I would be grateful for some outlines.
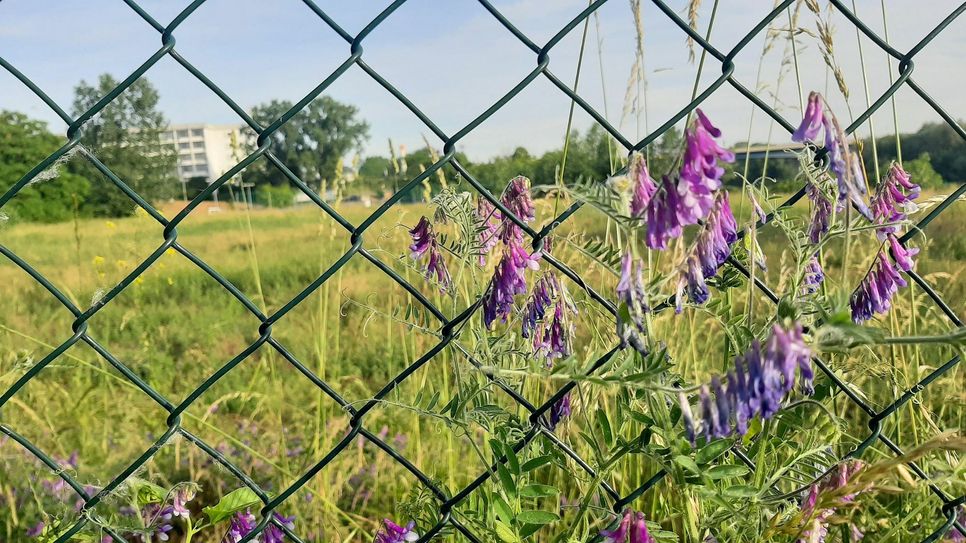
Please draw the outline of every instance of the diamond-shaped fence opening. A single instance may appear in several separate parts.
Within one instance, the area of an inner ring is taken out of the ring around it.
[[[439,518],[428,519],[424,542],[443,532],[479,542],[471,523],[460,514],[461,506],[502,466],[536,452],[549,456],[547,469],[572,469],[578,487],[593,480],[595,507],[618,511],[645,495],[667,475],[660,467],[642,467],[619,480],[597,480],[592,461],[580,457],[567,443],[575,436],[557,435],[547,421],[549,407],[573,388],[580,403],[582,390],[576,380],[560,380],[559,386],[531,397],[501,377],[486,372],[474,354],[477,347],[458,334],[479,307],[480,300],[455,308],[434,303],[429,289],[412,285],[413,277],[376,250],[380,218],[436,171],[457,172],[475,191],[520,225],[535,247],[543,247],[561,224],[573,219],[581,205],[576,203],[531,227],[515,218],[456,155],[460,142],[537,80],[544,79],[593,119],[627,152],[644,149],[718,90],[728,86],[790,133],[794,126],[752,88],[735,77],[735,58],[783,16],[795,0],[782,0],[760,20],[749,22],[734,43],[714,45],[693,29],[671,5],[654,0],[654,8],[695,43],[711,81],[696,90],[696,97],[638,141],[630,140],[553,70],[554,49],[608,1],[593,0],[550,37],[537,43],[487,0],[478,0],[489,30],[504,32],[503,39],[531,55],[532,63],[476,110],[459,117],[460,126],[437,122],[401,90],[409,86],[393,74],[400,67],[367,62],[367,45],[380,43],[379,33],[408,1],[396,0],[354,33],[346,30],[316,2],[304,0],[307,14],[323,33],[345,43],[345,59],[311,82],[286,113],[261,124],[252,119],[204,69],[203,50],[176,47],[178,34],[202,17],[204,0],[194,0],[165,26],[134,0],[124,0],[133,13],[156,31],[161,45],[90,109],[72,117],[26,74],[31,71],[0,58],[0,65],[68,124],[67,142],[0,195],[0,209],[62,156],[86,161],[145,213],[154,236],[90,302],[65,293],[69,287],[47,278],[50,272],[20,256],[27,246],[0,247],[0,251],[74,317],[59,341],[44,337],[44,353],[28,360],[24,375],[0,391],[4,419],[0,433],[36,459],[80,499],[78,518],[56,541],[66,541],[97,518],[97,506],[146,465],[175,437],[193,460],[216,463],[259,496],[257,528],[246,540],[256,537],[271,523],[298,542],[300,538],[271,515],[292,499],[311,499],[314,491],[330,497],[321,481],[359,487],[385,469],[434,503]],[[85,125],[164,57],[169,57],[205,87],[257,134],[254,149],[183,208],[168,218],[159,213],[102,160],[81,147]],[[272,149],[273,135],[349,70],[360,69],[424,124],[427,133],[444,142],[442,155],[368,215],[351,221],[323,201],[312,182],[285,168]],[[194,253],[189,221],[202,201],[256,163],[279,170],[320,209],[342,249],[338,256],[314,268],[299,286],[271,300],[255,300],[202,252]],[[253,320],[252,334],[220,362],[207,369],[176,398],[160,394],[129,356],[116,357],[110,341],[99,342],[97,313],[122,302],[146,273],[157,271],[167,253],[179,253],[188,265],[203,273]],[[392,366],[381,390],[370,391],[365,401],[349,401],[342,395],[352,384],[323,374],[323,367],[306,361],[305,345],[289,350],[285,319],[320,301],[318,291],[341,271],[364,261],[399,286],[426,317],[427,338],[412,345],[404,366]],[[43,438],[17,428],[20,417],[9,417],[21,397],[32,397],[31,382],[79,359],[98,368],[107,363],[114,385],[146,399],[166,414],[144,438],[145,444],[95,488],[86,488],[74,476],[62,451],[45,450]],[[513,450],[491,451],[496,462],[454,488],[426,474],[408,458],[413,450],[389,429],[381,430],[377,411],[392,408],[391,399],[423,369],[457,366],[488,385],[488,393],[519,405],[517,434],[509,437]],[[327,442],[310,444],[302,437],[271,445],[298,451],[284,466],[268,466],[286,473],[284,488],[261,488],[252,474],[262,453],[245,439],[254,429],[219,425],[258,407],[257,400],[246,396],[239,376],[243,363],[251,371],[285,371],[287,379],[309,380],[325,402],[338,402],[345,416],[327,422]],[[891,438],[893,424],[917,399],[917,393],[956,369],[959,357],[936,348],[923,373],[893,379],[890,393],[870,398],[856,390],[820,359],[815,360],[832,393],[848,404],[849,415],[867,421],[868,434],[854,437],[856,453],[869,447],[884,458],[902,455],[904,446]],[[908,50],[897,50],[838,0],[828,3],[862,34],[863,47],[876,47],[895,61],[895,83],[871,95],[870,104],[845,130],[850,135],[902,88],[913,91],[964,140],[966,132],[914,79],[915,58],[966,9],[966,4],[948,15]],[[927,480],[923,492],[937,501],[929,510],[935,531],[923,540],[936,541],[951,529],[966,534],[966,527],[955,521],[965,502],[961,486],[932,482],[931,457],[907,465],[909,476]],[[541,256],[548,268],[558,270],[574,290],[585,290],[600,319],[611,323],[616,312],[601,278],[585,281],[579,261],[562,249],[560,256],[546,252]],[[921,304],[933,303],[953,326],[962,326],[960,307],[947,305],[924,276],[908,271]],[[966,191],[964,184],[919,221],[923,231]],[[719,461],[753,467],[754,444],[746,451],[737,447]],[[600,353],[582,371],[592,376],[615,355],[617,349]],[[76,344],[98,355],[97,363],[70,355]],[[755,283],[764,299],[778,301],[766,278]],[[358,471],[341,478],[331,472],[353,465]],[[793,206],[805,193],[800,191],[777,207]],[[338,499],[368,499],[355,491]],[[745,276],[751,273],[733,258],[732,263]],[[586,439],[612,440],[614,436],[588,435]],[[425,76],[410,70],[408,78]]]

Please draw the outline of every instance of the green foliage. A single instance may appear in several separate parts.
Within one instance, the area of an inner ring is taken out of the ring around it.
[[[65,171],[61,164],[56,164],[39,176],[49,178],[34,182],[22,190],[4,208],[4,212],[16,219],[43,222],[54,222],[66,220],[78,213],[78,209],[91,190],[90,183],[83,177]],[[0,177],[5,183],[4,190],[21,178],[64,143],[62,139],[50,133],[44,123],[30,119],[21,113],[0,111]]]
[[[119,178],[149,203],[170,198],[181,192],[175,174],[176,159],[174,147],[160,143],[160,135],[167,127],[167,120],[158,109],[159,93],[149,81],[142,77],[137,80],[87,123],[82,130],[81,144],[85,146]],[[84,211],[99,216],[117,216],[130,215],[135,209],[135,203],[91,164],[87,161],[71,160],[70,170],[92,180],[90,194],[83,204]],[[77,116],[88,110],[119,84],[110,74],[102,74],[94,86],[82,81],[75,89],[74,112]]]
[[[291,207],[294,203],[297,190],[286,183],[277,186],[268,184],[258,185],[255,189],[255,202],[266,207],[280,208]]]
[[[282,163],[303,180],[313,186],[319,186],[323,180],[333,181],[337,174],[338,163],[353,151],[359,148],[367,138],[369,126],[366,122],[357,118],[357,109],[353,106],[341,103],[328,96],[322,96],[313,101],[283,125],[272,135],[273,143],[272,150]],[[280,185],[288,182],[284,174],[267,160],[260,160],[245,171],[245,180],[259,185],[264,184]],[[293,104],[287,101],[273,100],[252,109],[252,117],[263,126],[268,126],[292,108]]]
[[[966,179],[966,143],[947,123],[927,123],[914,133],[901,134],[901,152],[904,164],[908,165],[910,157],[919,157],[925,153],[929,153],[931,165],[945,182],[959,183]],[[876,147],[879,155],[880,163],[898,159],[896,136],[884,136],[876,139]],[[867,164],[871,164],[871,145],[867,144],[864,147],[864,157]]]

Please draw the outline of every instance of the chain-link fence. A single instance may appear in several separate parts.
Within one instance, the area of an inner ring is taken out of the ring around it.
[[[671,118],[637,143],[629,140],[550,69],[553,50],[567,34],[594,14],[608,0],[593,1],[543,45],[534,42],[487,0],[478,0],[482,7],[535,55],[536,65],[530,73],[491,106],[458,131],[448,135],[396,87],[365,62],[365,39],[407,0],[396,0],[353,36],[311,0],[302,0],[309,10],[348,44],[348,55],[338,67],[288,111],[266,127],[259,124],[223,90],[176,49],[176,31],[206,0],[195,0],[165,26],[133,0],[123,1],[161,35],[161,47],[92,107],[74,119],[23,72],[0,57],[0,65],[32,91],[68,125],[67,142],[0,195],[0,209],[49,166],[72,151],[78,152],[159,224],[163,242],[129,274],[88,308],[78,307],[44,275],[2,244],[0,253],[32,277],[73,314],[72,336],[31,367],[0,396],[0,408],[41,371],[77,343],[87,344],[167,413],[167,430],[131,464],[95,493],[90,493],[50,456],[14,429],[0,423],[0,432],[12,438],[46,465],[84,500],[80,517],[57,541],[68,541],[91,521],[94,508],[145,464],[176,434],[196,445],[250,488],[262,500],[261,521],[243,541],[255,539],[271,522],[296,542],[301,538],[271,514],[347,448],[354,439],[362,438],[383,450],[419,480],[439,502],[440,519],[419,541],[428,541],[448,527],[473,542],[482,540],[450,513],[488,479],[496,468],[485,471],[452,496],[365,426],[367,414],[394,389],[454,341],[464,323],[479,309],[481,299],[450,319],[402,277],[366,250],[365,234],[376,220],[437,170],[449,166],[526,233],[538,250],[550,234],[582,206],[575,203],[538,232],[514,215],[459,162],[456,153],[458,143],[540,77],[544,77],[581,108],[629,152],[644,149],[724,85],[730,85],[791,134],[795,126],[734,77],[735,57],[796,1],[785,0],[754,25],[732,49],[723,52],[699,34],[663,1],[653,0],[662,13],[721,66],[721,75]],[[170,56],[236,113],[258,135],[255,150],[212,183],[172,218],[168,220],[78,142],[87,123],[166,55]],[[272,150],[272,135],[355,64],[422,121],[444,144],[441,158],[409,181],[360,224],[352,224],[279,160]],[[343,228],[352,245],[332,266],[274,313],[265,314],[225,277],[178,242],[178,226],[210,195],[262,156]],[[156,391],[88,333],[88,321],[116,298],[170,249],[179,252],[216,281],[261,322],[258,338],[176,405]],[[352,405],[288,351],[272,334],[272,326],[326,282],[356,254],[370,261],[417,300],[438,320],[440,341],[360,406]],[[351,416],[345,436],[331,451],[273,497],[217,450],[182,426],[182,415],[201,395],[266,343]],[[908,51],[898,51],[868,26],[840,1],[830,0],[830,4],[898,65],[898,75],[893,84],[844,130],[851,135],[903,86],[908,86],[966,141],[966,132],[913,78],[916,57],[966,9],[966,3],[951,13]],[[899,456],[904,451],[882,432],[883,423],[925,387],[960,363],[958,355],[943,363],[878,412],[818,357],[813,362],[868,418],[869,433],[853,454],[878,441]],[[542,434],[593,477],[598,476],[586,461],[554,435],[543,414],[577,384],[569,381],[542,405],[535,405],[502,382],[495,382],[529,414],[529,428],[514,449],[521,450]],[[937,541],[952,529],[966,536],[966,527],[956,520],[958,511],[966,508],[966,496],[950,496],[931,481],[928,474],[914,463],[908,466],[940,500],[933,533],[923,534],[925,542]],[[617,318],[616,305],[588,285],[574,270],[544,251],[542,259],[584,289],[588,296]],[[601,485],[617,513],[659,484],[667,474],[663,470],[625,496],[605,482]],[[906,272],[956,327],[964,322],[919,274]],[[965,183],[927,214],[901,241],[922,230],[966,192]],[[757,277],[754,284],[777,305],[779,297]],[[604,365],[617,351],[616,346],[592,365],[591,374]],[[731,453],[753,470],[754,462],[737,447]],[[805,195],[804,187],[779,206],[791,206]],[[749,278],[753,278],[744,265],[733,257],[729,262]],[[469,363],[480,366],[465,350]]]

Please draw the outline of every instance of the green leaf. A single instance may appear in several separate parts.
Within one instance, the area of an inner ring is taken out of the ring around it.
[[[228,518],[238,511],[248,508],[260,502],[259,498],[249,487],[241,487],[224,496],[215,506],[204,507],[203,512],[212,525]]]
[[[552,461],[553,457],[552,455],[544,455],[542,456],[536,457],[525,462],[521,467],[521,472],[526,472],[531,471],[549,463]]]
[[[509,526],[499,521],[495,521],[495,531],[500,540],[506,543],[517,543],[521,540],[514,531]]]
[[[522,488],[520,492],[520,496],[523,497],[536,498],[556,495],[559,493],[558,489],[552,486],[539,484],[531,484]]]
[[[526,510],[528,511],[523,511],[517,516],[516,520],[521,523],[539,525],[548,524],[559,520],[559,516],[553,512],[534,510]]]
[[[715,480],[732,477],[740,477],[749,473],[749,469],[745,466],[739,465],[719,465],[708,469],[705,473],[710,479]]]
[[[502,464],[498,464],[497,469],[497,473],[506,492],[509,497],[515,497],[517,492],[516,486],[512,477],[506,466]]]
[[[504,452],[507,458],[507,464],[512,473],[518,476],[521,472],[521,469],[518,457],[509,444],[504,447]]]
[[[733,440],[729,439],[722,439],[720,440],[713,441],[700,449],[695,456],[695,461],[700,465],[707,464],[728,450],[733,444]]]
[[[613,436],[612,429],[605,411],[600,407],[596,412],[597,420],[605,441],[609,448],[613,446]]]
[[[514,516],[509,506],[501,496],[497,494],[493,494],[493,505],[497,518],[506,522],[510,522],[513,520]]]
[[[724,489],[723,494],[730,497],[741,498],[747,498],[752,497],[758,494],[758,490],[754,487],[746,485],[736,485]]]
[[[674,457],[673,462],[677,464],[683,468],[696,474],[700,474],[701,470],[695,462],[690,456],[682,455],[678,455]]]

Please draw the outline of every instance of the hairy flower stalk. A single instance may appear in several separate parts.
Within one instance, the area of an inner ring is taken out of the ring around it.
[[[424,268],[424,274],[427,280],[436,281],[443,291],[451,285],[451,278],[439,249],[436,235],[432,225],[424,215],[415,227],[409,231],[413,242],[410,246],[411,256],[417,263],[428,253],[428,258]]]
[[[878,186],[872,200],[872,210],[874,218],[874,223],[881,226],[877,229],[877,234],[880,240],[884,240],[887,234],[893,234],[899,231],[899,227],[896,223],[906,220],[908,214],[917,211],[917,206],[913,201],[920,195],[920,187],[910,181],[910,177],[899,164],[893,162],[885,179]]]
[[[655,182],[649,174],[645,160],[642,154],[638,152],[634,152],[631,156],[630,162],[628,168],[628,174],[633,183],[633,189],[630,208],[631,216],[636,218],[640,218],[644,216],[648,205],[657,190],[657,186]]]
[[[400,526],[388,519],[383,519],[383,528],[376,533],[374,543],[400,543],[413,542],[418,540],[419,536],[414,530],[415,525],[414,522],[410,522],[404,526]]]
[[[481,267],[486,265],[487,261],[487,256],[499,241],[499,229],[502,216],[488,199],[481,197],[477,197],[477,203],[474,212],[474,218],[477,222],[477,226],[479,230],[479,251],[478,262]]]
[[[836,178],[838,185],[838,201],[840,208],[848,201],[863,215],[870,220],[874,219],[864,199],[866,188],[859,157],[851,151],[845,135],[821,94],[813,91],[810,95],[803,120],[792,136],[792,140],[800,143],[808,141],[816,143],[820,128],[824,131],[824,146],[828,157],[829,169]]]
[[[828,532],[828,520],[836,511],[836,506],[815,510],[819,497],[823,494],[840,491],[849,484],[852,477],[865,466],[860,460],[853,460],[839,465],[837,470],[827,476],[821,481],[811,486],[805,495],[801,508],[803,516],[808,521],[797,543],[825,543]],[[838,505],[850,503],[854,500],[860,489],[837,498]],[[851,525],[852,541],[857,541],[863,538],[864,534],[855,527]]]
[[[778,412],[785,397],[796,385],[796,369],[800,388],[804,394],[812,394],[813,369],[811,363],[811,351],[804,341],[802,327],[798,322],[787,326],[774,325],[764,345],[755,339],[747,352],[735,358],[735,366],[724,379],[714,375],[709,385],[703,385],[699,392],[700,428],[707,441],[729,436],[736,432],[741,436],[747,432],[749,422],[757,416],[767,420]],[[696,437],[699,433],[686,397],[681,393],[680,400],[686,434],[692,445],[696,445]]]
[[[499,237],[503,245],[501,258],[495,269],[490,288],[485,295],[483,302],[483,315],[485,327],[491,328],[493,322],[498,319],[505,322],[513,310],[515,296],[527,293],[527,286],[525,273],[526,269],[538,270],[538,254],[529,254],[523,246],[523,231],[507,217],[503,217],[499,230]],[[500,202],[516,216],[525,222],[532,222],[535,217],[535,210],[530,194],[528,178],[520,176],[511,180]]]
[[[629,345],[641,353],[646,353],[647,349],[643,338],[646,334],[645,315],[649,310],[644,286],[643,271],[643,262],[639,259],[634,259],[629,250],[622,257],[621,277],[617,287],[617,295],[619,303],[617,323],[617,333],[620,340],[620,347],[625,348]]]
[[[915,263],[913,257],[919,252],[918,248],[907,249],[900,244],[893,234],[889,234],[890,250],[894,259],[889,258],[883,250],[879,252],[871,268],[861,283],[852,294],[850,301],[852,318],[855,323],[861,323],[871,319],[874,314],[885,314],[891,307],[891,299],[899,289],[908,285],[899,271],[911,271]]]
[[[683,306],[683,296],[686,292],[688,299],[695,304],[702,304],[708,300],[709,292],[705,280],[716,275],[721,265],[727,260],[731,253],[731,245],[738,239],[736,222],[730,207],[728,192],[720,191],[701,231],[696,239],[691,252],[682,268],[678,284],[676,298],[676,312],[680,313]]]
[[[628,509],[624,513],[618,526],[613,530],[603,530],[599,533],[604,543],[655,543],[655,539],[649,534],[646,524],[645,514]]]

